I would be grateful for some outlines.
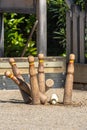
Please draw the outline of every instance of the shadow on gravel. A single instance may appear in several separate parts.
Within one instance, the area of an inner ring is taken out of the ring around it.
[[[72,104],[70,104],[64,105],[63,102],[60,102],[55,105],[50,105],[50,103],[46,104],[46,106],[59,106],[70,107],[68,106],[73,107],[78,107],[82,106],[82,103],[80,102],[76,103],[78,102],[72,102]],[[7,103],[20,104],[24,104],[26,103],[21,100],[11,99],[9,100],[0,100],[0,103]],[[31,105],[30,103],[29,105]]]
[[[12,99],[8,100],[0,100],[0,103],[10,103],[19,104],[23,104],[25,103],[21,100]]]

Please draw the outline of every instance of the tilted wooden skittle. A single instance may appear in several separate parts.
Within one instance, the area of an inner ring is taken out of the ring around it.
[[[12,68],[13,73],[15,77],[22,80],[23,82],[24,80],[21,74],[20,73],[20,72],[16,64],[16,62],[14,58],[10,58],[9,61],[10,64]],[[29,95],[20,88],[19,88],[23,98],[25,102],[27,102],[29,98]]]
[[[65,82],[64,95],[63,102],[65,105],[73,103],[72,102],[72,93],[73,87],[74,73],[74,65],[75,55],[74,54],[70,54],[69,58],[69,62],[67,68],[66,81]]]
[[[16,77],[21,79],[24,80],[21,74],[20,73],[20,72],[16,64],[16,62],[14,58],[10,58],[9,61],[10,65],[12,66],[12,70],[14,74]]]
[[[27,84],[23,81],[22,82],[17,79],[10,71],[6,71],[5,74],[5,76],[13,80],[18,86],[21,90],[23,93],[24,91],[25,96],[23,98],[26,104],[27,103],[31,103],[32,99],[30,95],[30,91],[28,87],[27,88]],[[26,98],[26,99],[25,100],[25,98]]]

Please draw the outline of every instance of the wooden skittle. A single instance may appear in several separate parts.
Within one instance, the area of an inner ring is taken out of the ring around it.
[[[26,83],[23,83],[23,80],[22,82],[17,79],[18,78],[14,76],[10,71],[6,71],[5,74],[5,76],[13,80],[18,86],[21,91],[21,93],[25,103],[31,103],[32,99],[30,93],[30,89],[28,88]]]
[[[10,71],[6,71],[5,74],[5,76],[11,79],[18,85],[19,89],[20,89],[26,93],[27,95],[25,99],[23,100],[27,103],[31,103],[32,101],[31,94],[30,85],[25,82],[22,80],[15,77]],[[47,100],[47,96],[43,94],[40,92],[39,91],[40,99],[41,103],[44,104],[45,104]]]
[[[46,90],[45,83],[45,79],[44,66],[44,55],[43,54],[39,54],[38,57],[39,61],[38,70],[38,80],[40,92],[45,93],[45,88]]]
[[[27,84],[29,88],[29,93],[31,91],[30,84],[25,82],[24,79],[19,70],[16,64],[16,62],[14,58],[10,58],[9,61],[10,65],[12,66],[12,70],[15,77],[17,77],[18,80],[21,80],[21,82],[26,84]],[[26,85],[25,84],[25,86],[26,86]],[[23,82],[23,81],[24,81],[24,82]]]
[[[32,94],[30,84],[23,81],[24,80],[18,79],[20,81],[24,88],[24,91],[29,94],[30,98],[31,97],[33,96],[30,94]],[[40,100],[41,104],[45,104],[47,101],[47,96],[39,91]]]
[[[10,57],[9,62],[12,67],[12,70],[14,74],[14,75],[17,79],[18,80],[20,81],[23,87],[23,89],[22,91],[22,88],[20,88],[21,93],[24,98],[26,98],[26,96],[24,96],[26,91],[26,93],[28,93],[30,97],[32,94],[31,95],[32,91],[31,93],[31,88],[30,84],[25,82],[21,74],[20,73],[19,69],[18,68],[14,59],[15,58],[11,58]],[[46,104],[45,103],[47,99],[47,96],[42,94],[39,90],[40,100],[42,104]],[[26,89],[25,90],[25,92],[23,90]]]
[[[10,58],[9,60],[10,66],[11,64],[12,70],[13,72],[16,77],[21,79],[24,80],[21,74],[20,73],[20,72],[16,64],[16,62],[14,58]]]
[[[74,73],[74,65],[75,55],[74,54],[70,54],[69,58],[69,62],[67,67],[67,71],[65,84],[64,93],[63,103],[66,105],[72,104],[72,93],[73,87]]]
[[[34,64],[34,57],[32,56],[30,56],[28,57],[29,67],[30,81],[31,90],[32,96],[32,103],[36,105],[40,104],[40,99],[39,88],[38,83],[37,76]]]
[[[10,64],[12,68],[13,73],[15,77],[22,80],[23,82],[24,80],[24,79],[20,73],[20,72],[16,64],[16,62],[14,58],[10,58],[9,61]],[[26,100],[26,92],[24,92],[20,87],[20,91],[24,100]],[[30,85],[29,88],[30,90]],[[23,85],[22,84],[22,86],[23,86]],[[28,97],[27,96],[27,98],[28,98]]]

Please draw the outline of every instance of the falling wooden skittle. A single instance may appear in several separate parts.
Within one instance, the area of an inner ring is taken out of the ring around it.
[[[75,55],[74,54],[70,54],[69,58],[69,62],[67,67],[67,71],[65,84],[64,93],[63,103],[66,105],[69,104],[67,105],[72,104],[72,93],[73,87],[74,73],[74,65]]]
[[[11,58],[9,59],[9,62],[12,68],[13,73],[16,78],[21,79],[22,81],[24,81],[24,79],[20,73],[19,69],[18,68],[16,64],[16,62],[14,58]],[[21,88],[19,88],[22,95],[22,96],[25,102],[26,102],[26,100],[28,100],[29,96],[26,94],[26,92],[25,92]],[[30,87],[30,86],[29,86]],[[30,89],[30,88],[29,89]]]
[[[16,64],[16,62],[14,58],[10,58],[9,61],[10,65],[12,66],[12,70],[14,74],[16,77],[21,79],[24,80],[21,74],[20,73],[20,72]]]
[[[11,79],[17,84],[21,91],[21,93],[25,103],[31,103],[32,99],[30,95],[30,91],[29,88],[28,88],[26,83],[24,81],[24,83],[18,80],[10,71],[6,71],[5,74],[5,76]]]

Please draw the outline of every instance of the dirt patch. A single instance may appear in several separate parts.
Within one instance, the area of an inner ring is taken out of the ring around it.
[[[46,93],[48,96],[48,100],[49,100],[52,93],[56,93],[58,95],[59,99],[59,103],[56,105],[32,105],[26,104],[24,103],[19,90],[0,90],[0,130],[87,130],[87,91],[74,90],[73,93],[73,104],[68,106],[63,106],[65,105],[61,104],[63,100],[63,94],[64,90],[62,89],[51,89]]]

